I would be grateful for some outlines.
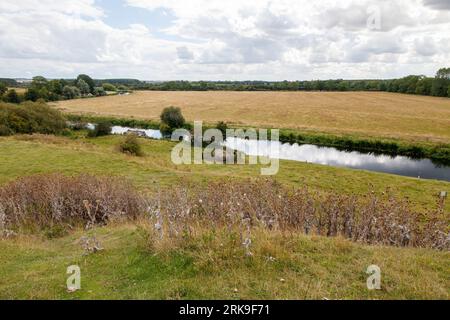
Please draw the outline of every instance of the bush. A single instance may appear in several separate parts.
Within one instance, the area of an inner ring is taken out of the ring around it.
[[[162,123],[166,124],[168,127],[172,129],[181,128],[185,125],[185,120],[181,112],[181,108],[170,106],[172,107],[165,108],[160,116]]]
[[[60,111],[58,111],[49,107],[44,103],[39,103],[27,102],[19,105],[0,104],[0,125],[3,135],[7,135],[19,133],[24,134],[40,133],[45,134],[61,134],[66,127],[66,120]]]
[[[111,133],[112,127],[111,123],[107,121],[101,121],[96,125],[94,130],[89,130],[88,137],[97,137],[109,135]]]
[[[119,145],[119,151],[126,154],[137,156],[143,156],[143,154],[141,146],[135,134],[128,134],[124,139]]]

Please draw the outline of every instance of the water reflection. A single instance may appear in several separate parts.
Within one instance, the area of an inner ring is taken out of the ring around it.
[[[440,166],[433,164],[431,160],[427,159],[417,160],[402,156],[393,157],[386,155],[365,154],[355,151],[351,152],[347,151],[341,151],[335,148],[327,147],[320,147],[313,145],[283,144],[279,142],[248,140],[236,138],[228,138],[224,144],[225,146],[243,152],[248,155],[263,156],[288,160],[326,165],[338,167],[342,167],[387,173],[418,178],[450,181],[450,167],[446,166]],[[162,135],[159,130],[143,129],[139,129],[117,126],[112,127],[112,134],[124,134],[129,132],[133,132],[149,138],[157,139],[161,139]]]
[[[395,174],[405,176],[428,179],[436,179],[450,181],[450,167],[440,167],[434,164],[428,159],[417,160],[402,156],[393,157],[385,155],[364,154],[359,152],[340,151],[334,148],[326,147],[320,147],[313,145],[283,144],[276,142],[249,140],[245,140],[237,138],[228,138],[225,145],[250,155],[256,155],[295,161],[308,162],[317,164],[358,169]]]
[[[124,134],[132,132],[145,137],[155,139],[160,139],[162,138],[162,134],[159,130],[147,129],[138,129],[126,127],[118,126],[113,126],[111,132],[113,134]]]

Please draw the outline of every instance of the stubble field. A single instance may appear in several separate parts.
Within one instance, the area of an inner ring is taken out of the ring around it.
[[[66,112],[105,115],[154,120],[158,119],[163,108],[173,105],[181,108],[184,115],[188,121],[200,120],[210,123],[225,121],[231,124],[262,127],[270,127],[335,134],[349,135],[359,137],[391,138],[409,142],[450,143],[450,99],[379,92],[219,92],[176,92],[138,91],[126,96],[113,96],[89,99],[81,99],[59,102],[53,105]]]

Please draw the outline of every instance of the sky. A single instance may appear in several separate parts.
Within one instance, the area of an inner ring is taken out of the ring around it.
[[[88,74],[95,78],[134,78],[142,80],[274,80],[353,79],[395,78],[413,74],[432,76],[440,67],[450,67],[450,0],[246,0],[0,0],[0,77],[27,78],[37,75],[53,78],[72,78],[81,73]]]

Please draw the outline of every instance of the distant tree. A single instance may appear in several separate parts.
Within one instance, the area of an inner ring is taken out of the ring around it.
[[[448,87],[448,92],[447,90],[448,96],[449,98],[450,96],[450,84]]]
[[[387,86],[386,82],[382,80],[382,82],[381,80],[378,84],[378,90],[381,91],[387,91]]]
[[[7,91],[7,87],[5,83],[1,82],[0,83],[0,97]]]
[[[66,84],[66,81],[64,80],[52,80],[48,83],[48,87],[49,91],[57,95],[62,95],[63,93],[63,89]]]
[[[39,90],[47,86],[48,82],[46,78],[42,76],[34,76],[32,80],[31,87],[35,88],[35,89]]]
[[[105,91],[115,91],[113,92],[117,91],[117,87],[110,83],[103,83],[102,86]]]
[[[119,91],[128,91],[129,89],[130,88],[124,85],[120,85],[117,87]]]
[[[9,90],[8,90],[4,97],[4,101],[10,103],[16,103],[16,104],[20,103],[20,98],[16,91],[17,90],[11,89]]]
[[[174,129],[183,127],[185,123],[185,120],[181,112],[181,108],[171,106],[164,109],[160,117],[163,124],[166,124],[169,128]]]
[[[80,91],[81,95],[86,95],[90,93],[91,93],[90,87],[89,86],[87,82],[82,79],[79,79],[77,82],[77,86]]]
[[[448,95],[447,89],[450,84],[450,68],[441,68],[437,73],[435,77],[432,85],[431,94],[434,96],[444,97]]]
[[[87,75],[83,74],[80,74],[77,78],[77,83],[81,80],[88,84],[89,88],[89,92],[87,93],[93,93],[95,87],[95,83],[93,79]]]
[[[34,88],[35,87],[31,87],[25,92],[24,99],[27,101],[31,101],[35,102],[36,101],[40,98],[38,89]]]
[[[63,96],[67,99],[72,99],[76,98],[80,96],[80,91],[77,87],[73,86],[70,86],[66,85],[63,89]]]
[[[106,92],[103,87],[95,87],[94,90],[93,94],[96,96],[105,96],[106,94]]]
[[[417,82],[416,89],[415,93],[421,95],[430,95],[433,82],[433,80],[432,78],[424,77]]]

